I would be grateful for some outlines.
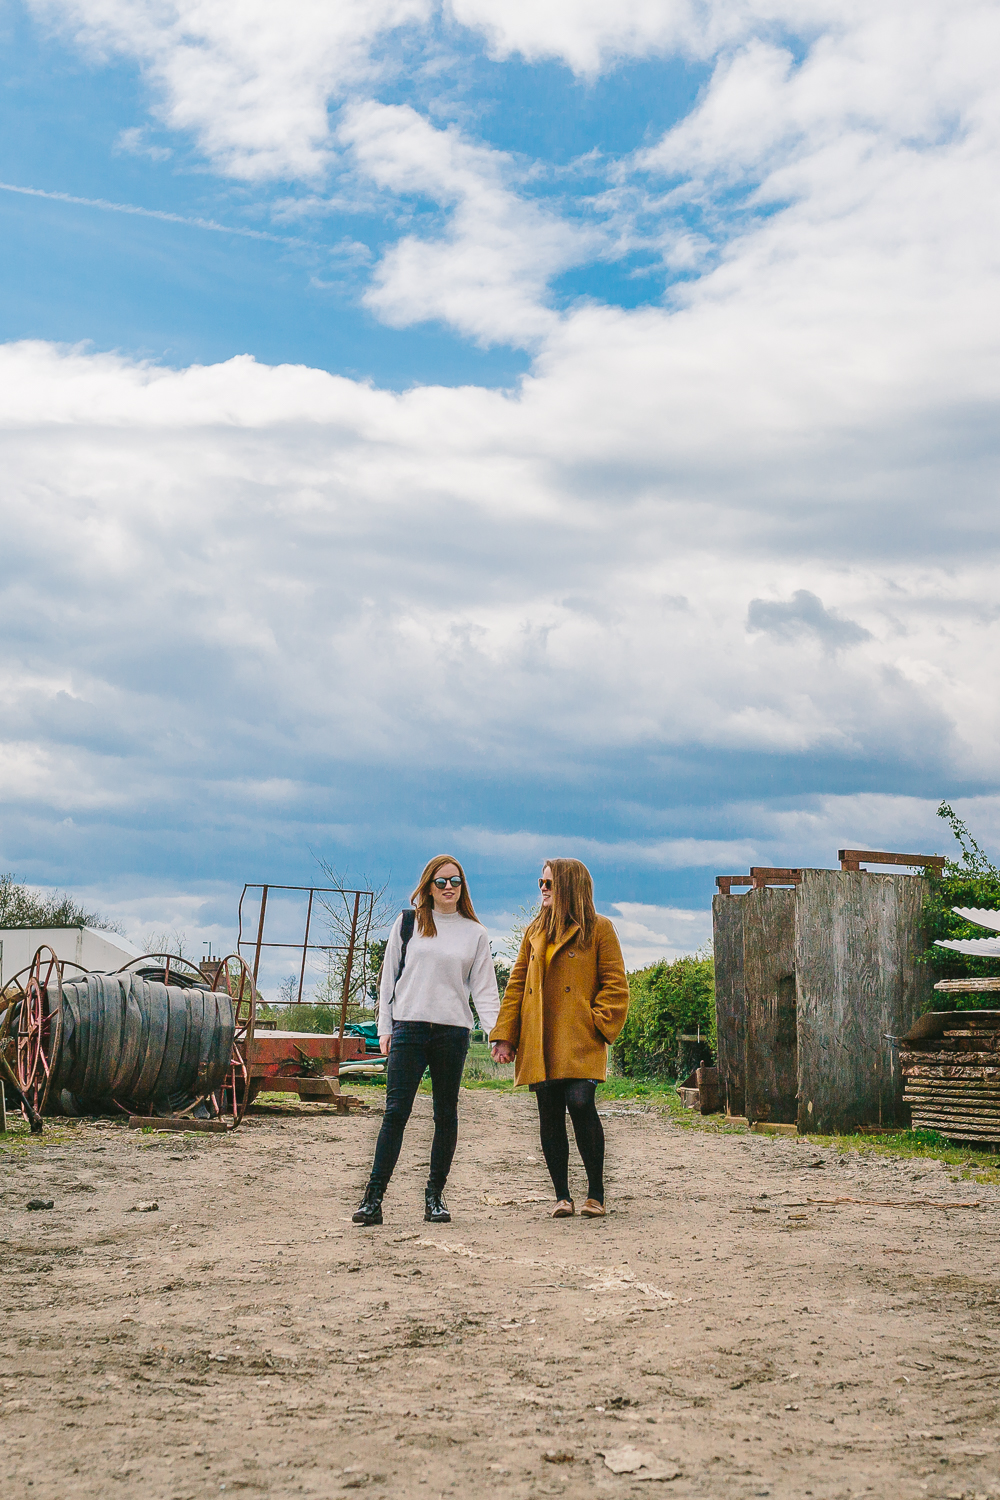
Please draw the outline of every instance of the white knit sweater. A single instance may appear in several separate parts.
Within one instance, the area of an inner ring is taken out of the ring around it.
[[[394,983],[400,960],[402,914],[395,921],[388,940],[380,984],[378,1030],[380,1036],[391,1035],[393,1021],[421,1021],[473,1029],[475,1022],[469,1002],[471,996],[482,1025],[488,1033],[496,1023],[500,1002],[488,935],[483,926],[457,913],[434,913],[436,937],[421,937],[416,926],[407,946],[405,967],[393,994]]]

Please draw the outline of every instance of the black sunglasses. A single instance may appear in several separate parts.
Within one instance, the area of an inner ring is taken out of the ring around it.
[[[553,883],[552,879],[539,878],[538,883],[540,890],[549,891],[553,889]]]
[[[439,890],[443,890],[449,886],[457,889],[462,887],[463,882],[461,877],[435,877],[433,883]]]

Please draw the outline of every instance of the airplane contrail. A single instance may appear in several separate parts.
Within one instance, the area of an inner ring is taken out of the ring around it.
[[[316,249],[316,244],[310,241],[249,228],[228,226],[213,220],[189,216],[127,204],[0,182],[0,190],[22,195],[145,217],[225,234],[235,235],[278,244]]]

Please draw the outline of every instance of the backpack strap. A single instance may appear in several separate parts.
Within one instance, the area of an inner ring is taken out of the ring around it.
[[[401,930],[401,955],[394,982],[394,990],[399,981],[406,963],[407,950],[409,942],[414,932],[416,911],[412,908],[407,908],[402,911]]]

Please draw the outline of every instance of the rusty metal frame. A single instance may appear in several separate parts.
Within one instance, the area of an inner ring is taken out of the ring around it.
[[[371,891],[331,887],[307,887],[291,885],[249,883],[244,885],[239,904],[239,930],[236,953],[243,957],[244,948],[253,952],[252,974],[256,985],[261,954],[266,949],[290,949],[301,954],[297,1000],[290,1003],[301,1004],[307,956],[310,951],[344,953],[346,957],[345,974],[341,999],[340,1036],[342,1041],[357,949],[361,947],[362,955],[366,955],[374,909],[375,893]],[[290,891],[308,894],[304,937],[301,943],[270,942],[265,939],[266,911],[269,893]],[[345,917],[351,923],[348,941],[336,943],[321,943],[309,942],[316,897],[325,906],[322,897],[341,897],[345,904]],[[248,892],[260,892],[260,905],[255,937],[243,937],[243,905]]]

